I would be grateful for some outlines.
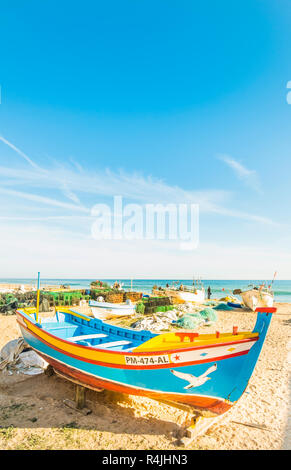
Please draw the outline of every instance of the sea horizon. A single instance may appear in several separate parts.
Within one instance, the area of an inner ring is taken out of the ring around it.
[[[212,294],[212,298],[221,298],[228,295],[232,295],[233,289],[245,289],[250,285],[258,285],[264,283],[271,285],[272,280],[260,279],[203,279],[199,281],[195,280],[195,285],[203,285],[206,289],[210,286]],[[165,287],[167,284],[182,283],[188,286],[193,285],[193,279],[171,278],[135,278],[131,279],[127,278],[99,278],[100,281],[109,283],[111,285],[117,280],[125,290],[129,289],[150,294],[154,285]],[[41,287],[44,288],[49,285],[53,284],[58,286],[64,284],[70,285],[71,288],[80,289],[85,289],[90,288],[90,283],[97,278],[43,278],[41,281]],[[272,286],[274,294],[274,300],[280,302],[291,302],[291,280],[275,280]],[[31,284],[36,286],[37,278],[14,278],[0,278],[0,283]]]

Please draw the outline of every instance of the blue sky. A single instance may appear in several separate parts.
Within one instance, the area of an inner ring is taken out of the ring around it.
[[[270,278],[276,269],[280,278],[290,279],[290,243],[291,105],[287,104],[287,84],[291,79],[291,9],[289,1],[162,1],[54,2],[2,2],[0,24],[0,76],[1,94],[0,117],[0,227],[2,243],[0,249],[0,277],[33,276],[39,269],[44,277],[141,277],[191,278],[193,274],[211,278]],[[90,208],[100,202],[111,204],[113,195],[123,195],[126,202],[145,204],[149,202],[191,202],[200,204],[200,244],[193,252],[181,252],[174,243],[159,241],[97,241],[92,239]]]

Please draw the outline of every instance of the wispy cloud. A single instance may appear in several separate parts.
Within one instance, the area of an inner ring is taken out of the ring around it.
[[[64,194],[64,188],[61,183],[66,173],[67,184],[75,190],[67,197],[77,204],[68,204],[54,199],[41,197],[23,192],[19,196],[33,201],[71,209],[89,211],[80,203],[80,199],[94,195],[102,197],[112,197],[116,195],[121,195],[125,198],[136,201],[142,204],[149,203],[192,203],[199,204],[200,212],[220,214],[224,216],[243,219],[266,224],[275,224],[270,218],[237,210],[229,209],[227,205],[231,199],[231,192],[217,189],[199,190],[185,190],[177,186],[171,186],[161,180],[150,177],[146,177],[134,173],[130,174],[123,172],[116,173],[109,170],[89,171],[83,170],[81,176],[76,167],[68,166],[60,166],[40,171],[36,169],[25,170],[0,167],[0,179],[3,193],[18,196],[17,192],[11,190],[11,181],[18,187],[22,186],[37,190],[60,190]]]
[[[244,166],[239,162],[233,158],[227,155],[222,155],[218,157],[227,164],[234,172],[238,178],[242,181],[249,187],[259,193],[263,193],[262,192],[261,184],[257,172],[254,170],[250,170]]]
[[[0,167],[0,181],[2,188],[0,192],[8,196],[29,200],[33,202],[72,211],[89,213],[92,203],[87,207],[81,204],[80,200],[94,195],[102,197],[112,197],[116,195],[121,195],[125,198],[141,203],[192,203],[199,204],[200,213],[218,214],[228,217],[241,219],[268,225],[276,225],[270,218],[238,210],[234,210],[228,207],[232,195],[229,191],[218,189],[186,190],[177,186],[172,186],[160,179],[135,173],[115,172],[108,170],[87,170],[74,161],[66,165],[58,163],[46,168],[41,168],[26,155],[12,144],[2,137],[1,140],[23,157],[30,164],[30,168],[25,169],[21,168]],[[221,158],[234,170],[239,177],[258,190],[258,182],[256,172],[249,170],[233,159],[227,156],[222,156]],[[73,205],[62,200],[32,193],[32,190],[39,192],[55,190],[59,191],[74,203]],[[17,186],[18,190],[11,189],[12,186]],[[29,193],[25,189],[29,187]],[[100,201],[96,200],[92,204]]]
[[[37,164],[29,157],[23,152],[19,149],[17,147],[2,136],[0,136],[0,141],[1,141],[17,153],[28,162],[31,166],[35,168],[39,168]]]
[[[20,199],[18,200],[26,199],[38,203],[53,206],[59,207],[67,210],[80,211],[88,213],[91,211],[83,206],[78,205],[74,205],[50,198],[28,193],[4,188],[0,188],[0,194],[9,195],[15,197]]]
[[[12,143],[6,139],[2,136],[0,136],[0,140],[19,155],[25,160],[36,170],[38,171],[39,175],[45,178],[47,171],[46,169],[42,168],[38,165],[27,155],[21,150]],[[78,198],[69,187],[66,176],[65,174],[55,180],[59,182],[59,187],[65,196],[66,197],[76,203],[80,203]]]
[[[215,277],[223,264],[223,277],[261,277],[277,260],[275,252],[268,256],[268,247],[261,253],[254,247],[231,246],[227,239],[224,245],[202,243],[195,252],[181,252],[175,243],[154,240],[150,241],[106,240],[94,241],[90,234],[92,219],[90,208],[94,204],[117,195],[122,195],[125,199],[143,204],[150,203],[198,203],[201,213],[247,221],[265,226],[277,226],[272,219],[263,215],[246,212],[233,207],[232,192],[222,189],[192,190],[169,184],[163,180],[133,172],[115,171],[82,167],[75,161],[71,160],[65,164],[51,162],[43,168],[14,146],[1,139],[5,143],[27,162],[27,166],[20,165],[16,167],[0,166],[0,193],[2,202],[0,215],[1,235],[0,256],[1,260],[2,276],[26,276],[41,269],[46,271],[47,276],[56,276],[56,253],[58,253],[58,277],[69,277],[78,270],[78,277],[96,277],[96,265],[103,277],[131,277],[136,271],[136,259],[143,268],[143,276],[151,278],[154,272],[157,277],[170,277],[175,265],[175,276],[182,278],[191,277],[194,265],[196,272],[208,277]],[[252,171],[247,169],[230,157],[224,156],[224,160],[248,185],[254,176]],[[287,272],[289,259],[283,256],[282,251],[280,272]],[[237,273],[234,273],[233,259],[236,259]],[[77,263],[75,253],[82,253]],[[150,256],[152,261],[148,263]]]

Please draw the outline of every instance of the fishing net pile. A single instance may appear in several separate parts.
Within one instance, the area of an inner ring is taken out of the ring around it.
[[[14,373],[20,373],[28,375],[35,375],[43,373],[48,364],[45,360],[40,357],[36,352],[32,350],[24,340],[22,337],[9,341],[0,351],[0,371],[7,372],[10,376]]]
[[[204,323],[205,322],[203,318],[199,313],[194,313],[196,314],[187,314],[177,320],[177,326],[178,326],[185,329],[194,329],[198,327]]]
[[[189,329],[193,329],[203,325],[204,324],[209,324],[217,322],[218,316],[217,318],[217,313],[211,308],[208,307],[204,309],[203,310],[192,313],[189,312],[187,313],[177,320],[177,325],[183,328]]]
[[[171,310],[167,312],[146,317],[139,320],[130,325],[132,328],[136,328],[140,330],[151,330],[155,331],[168,330],[170,326],[173,322],[176,322],[178,317],[176,311]]]
[[[130,326],[134,328],[157,331],[167,330],[169,331],[171,326],[173,327],[187,329],[193,329],[205,325],[209,325],[217,322],[218,318],[217,312],[212,308],[203,305],[195,305],[188,303],[181,305],[169,306],[173,309],[164,312],[156,310],[154,314],[150,315],[145,315],[146,313],[142,305],[137,303],[136,314],[144,316],[133,323]]]

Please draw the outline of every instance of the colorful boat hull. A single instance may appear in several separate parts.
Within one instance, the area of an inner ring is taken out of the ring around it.
[[[273,312],[259,312],[254,332],[243,340],[239,334],[237,342],[232,336],[231,341],[215,342],[211,341],[202,346],[197,342],[182,343],[180,348],[168,350],[165,345],[154,351],[141,350],[143,345],[128,351],[115,351],[75,344],[52,333],[58,326],[50,332],[45,330],[45,323],[38,325],[33,318],[22,311],[17,311],[17,319],[25,341],[62,375],[84,385],[94,389],[103,388],[129,394],[170,401],[189,406],[204,415],[213,416],[226,412],[239,399],[246,387],[260,353]],[[125,330],[120,333],[130,335],[144,337],[144,345],[152,341],[158,341],[157,335],[146,332],[132,332]],[[81,316],[75,318],[75,324],[80,325],[82,321],[88,328],[97,328],[95,323],[100,321]],[[114,327],[101,321],[103,332],[114,331]],[[70,325],[70,319],[67,315],[65,324]],[[100,322],[97,329],[100,331]]]

